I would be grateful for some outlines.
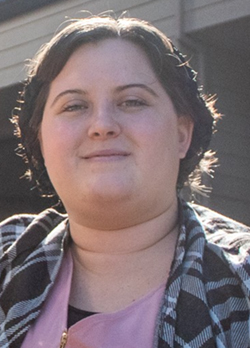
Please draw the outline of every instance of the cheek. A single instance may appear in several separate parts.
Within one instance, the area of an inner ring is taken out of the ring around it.
[[[53,151],[55,155],[59,155],[60,153],[64,153],[71,150],[76,145],[81,133],[81,128],[77,125],[68,122],[54,121],[48,120],[45,118],[41,125],[40,136],[40,142],[44,157],[50,155]]]
[[[148,145],[156,155],[165,156],[171,155],[170,154],[178,156],[178,137],[177,128],[174,122],[167,119],[163,121],[165,122],[160,122],[152,127],[150,129],[146,135],[145,140],[147,137],[150,141],[147,141]]]
[[[65,127],[60,127],[52,122],[48,122],[45,118],[41,125],[40,134],[39,138],[40,140],[41,151],[44,159],[45,165],[50,172],[55,166],[59,166],[63,159],[66,158],[68,152],[71,146],[70,143],[72,140],[72,136],[69,136],[71,132],[69,128]]]
[[[141,140],[139,145],[142,152],[146,170],[151,176],[153,171],[153,176],[160,180],[166,180],[170,175],[177,176],[179,165],[179,150],[177,129],[174,122],[170,120],[165,120],[162,122],[156,121],[152,124],[148,123],[143,127],[139,133],[138,137]]]

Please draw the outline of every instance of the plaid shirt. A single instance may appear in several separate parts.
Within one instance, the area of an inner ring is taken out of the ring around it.
[[[155,347],[162,348],[210,348],[214,347],[223,348],[250,348],[250,260],[249,256],[250,248],[250,229],[245,226],[235,222],[200,206],[191,206],[181,201],[180,206],[180,232],[173,262],[156,328]],[[32,215],[15,216],[4,221],[0,227],[0,348],[20,348],[24,338],[29,328],[38,316],[44,302],[54,282],[62,261],[63,253],[68,244],[67,223],[67,215],[61,215],[54,210],[50,209],[36,216]]]

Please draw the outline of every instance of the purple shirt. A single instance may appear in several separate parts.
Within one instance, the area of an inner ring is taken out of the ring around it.
[[[67,342],[65,348],[152,348],[154,344],[154,339],[157,317],[164,291],[164,283],[162,285],[145,296],[123,309],[116,312],[95,314],[80,321],[69,328],[67,332]],[[53,288],[38,318],[28,332],[21,348],[59,348],[62,335],[67,326],[67,321],[68,305],[70,290],[73,267],[72,255],[69,251],[64,257],[60,272]]]

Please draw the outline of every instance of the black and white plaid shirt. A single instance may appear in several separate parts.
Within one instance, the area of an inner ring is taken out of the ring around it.
[[[200,206],[193,206],[194,210],[184,202],[180,202],[180,231],[170,275],[166,287],[164,298],[156,325],[155,348],[210,348],[214,347],[223,348],[250,348],[250,229]],[[50,209],[36,216],[32,215],[15,216],[3,222],[0,226],[0,348],[20,348],[27,332],[39,313],[54,282],[62,261],[63,253],[68,244],[67,221],[67,215],[61,215],[54,210]]]

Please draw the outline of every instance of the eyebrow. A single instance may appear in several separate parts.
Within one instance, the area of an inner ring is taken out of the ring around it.
[[[158,95],[153,89],[148,86],[144,84],[136,83],[132,83],[134,84],[130,84],[119,86],[115,89],[117,93],[118,92],[121,92],[127,89],[134,88],[141,88],[145,90],[155,97],[158,97]],[[60,93],[56,96],[51,104],[51,107],[62,97],[65,95],[70,94],[75,94],[84,95],[88,94],[83,90],[79,89],[69,89]]]
[[[141,88],[145,90],[155,97],[158,97],[158,95],[153,89],[148,86],[144,84],[136,83],[132,84],[129,84],[117,87],[116,90],[116,91],[120,92],[127,89],[134,88]]]
[[[79,94],[84,95],[87,93],[83,90],[79,89],[68,89],[70,90],[66,90],[60,93],[56,96],[51,104],[51,107],[62,97],[65,95],[70,94]]]

